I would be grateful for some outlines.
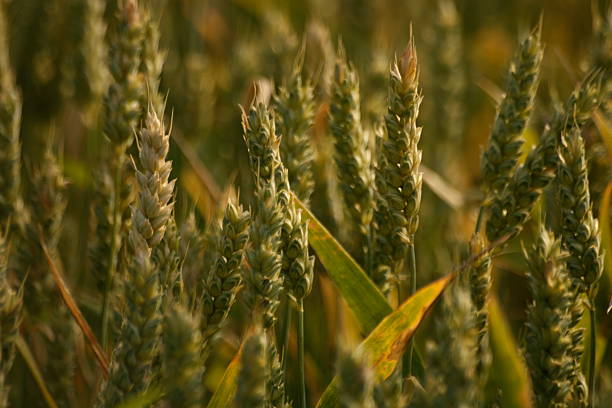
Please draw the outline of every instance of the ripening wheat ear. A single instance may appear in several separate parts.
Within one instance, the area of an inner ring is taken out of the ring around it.
[[[7,378],[13,364],[15,353],[15,342],[18,335],[19,327],[21,321],[22,299],[22,294],[21,290],[17,292],[11,287],[8,278],[8,247],[5,232],[0,235],[0,407],[4,408],[8,407],[9,387],[7,383]]]
[[[522,135],[531,114],[538,83],[540,65],[543,55],[543,48],[540,42],[542,26],[541,21],[521,44],[511,64],[505,89],[506,93],[499,107],[492,130],[488,145],[482,157],[482,170],[485,190],[491,195],[497,194],[505,187],[516,167],[520,154],[520,150],[524,142]]]
[[[203,391],[202,384],[203,366],[201,362],[201,339],[199,327],[196,319],[179,303],[175,303],[169,311],[164,315],[164,324],[163,339],[164,347],[162,357],[162,376],[164,384],[171,389],[165,399],[170,403],[170,407],[192,408],[201,407],[203,403]]]
[[[132,208],[132,223],[128,239],[130,252],[128,256],[128,270],[123,283],[125,291],[125,314],[118,347],[113,355],[110,376],[101,395],[99,403],[103,407],[112,406],[130,395],[146,389],[152,380],[152,363],[158,355],[162,320],[160,312],[162,297],[159,267],[152,262],[152,254],[164,237],[168,223],[172,214],[174,180],[168,181],[172,162],[166,161],[169,145],[169,136],[163,124],[153,110],[149,110],[145,124],[139,135],[139,166],[136,171],[139,188],[138,198]],[[130,358],[135,354],[139,358]]]
[[[477,332],[477,350],[476,355],[477,359],[476,374],[482,380],[490,362],[490,357],[488,337],[488,299],[491,286],[491,271],[492,267],[491,256],[489,253],[485,252],[482,256],[478,257],[470,266],[467,273],[469,283],[471,299],[475,310],[475,328]],[[479,234],[475,234],[470,241],[470,255],[481,254],[486,248],[486,240]]]
[[[266,380],[267,348],[268,348],[266,336],[263,330],[258,329],[246,340],[242,350],[240,370],[238,376],[236,393],[233,402],[233,407],[238,408],[248,407],[257,408],[262,408],[266,407]]]
[[[570,256],[567,260],[568,272],[581,292],[593,297],[592,291],[603,273],[603,257],[600,242],[598,221],[593,216],[590,196],[584,143],[579,129],[573,128],[563,134],[560,149],[560,160],[558,168],[558,178],[559,202],[561,210],[562,230],[561,236],[564,249],[568,251]]]
[[[526,357],[532,381],[536,407],[565,407],[573,391],[571,377],[576,368],[569,354],[573,341],[570,328],[571,310],[574,296],[572,292],[566,272],[563,267],[562,257],[566,255],[561,250],[561,243],[548,231],[542,228],[538,240],[530,254],[526,254],[529,260],[528,280],[533,299],[527,310]]]
[[[281,268],[282,264],[281,247],[281,231],[289,199],[288,183],[286,173],[283,169],[278,148],[280,140],[275,132],[274,121],[267,109],[262,103],[250,108],[248,113],[244,113],[243,120],[244,138],[248,148],[252,172],[255,177],[257,202],[254,213],[254,218],[250,228],[250,238],[251,244],[247,251],[248,266],[244,272],[244,279],[247,286],[247,302],[263,316],[263,325],[265,329],[271,328],[276,320],[275,315],[282,287]]]
[[[421,198],[422,175],[420,171],[421,152],[418,148],[421,130],[416,123],[422,97],[418,88],[419,71],[416,50],[412,36],[409,43],[401,58],[395,60],[390,72],[389,99],[388,111],[385,117],[386,137],[380,144],[380,150],[376,173],[376,185],[377,189],[374,231],[375,238],[373,256],[373,265],[371,273],[375,283],[388,293],[393,283],[398,281],[402,263],[408,251],[408,246],[414,243],[414,235],[418,226],[418,215]]]
[[[578,128],[582,127],[589,118],[592,111],[598,105],[600,94],[600,73],[592,72],[585,79],[565,104],[564,110],[556,114],[545,129],[538,144],[528,155],[523,165],[516,169],[513,176],[502,193],[494,197],[488,208],[489,217],[486,224],[486,233],[489,240],[493,242],[507,235],[516,236],[522,229],[530,215],[534,205],[544,189],[554,177],[555,171],[559,160],[558,153],[558,147],[562,132],[573,124]]]
[[[371,156],[366,135],[362,128],[360,107],[359,82],[356,70],[346,59],[343,49],[340,47],[338,59],[336,63],[330,106],[330,130],[334,140],[335,149],[334,158],[336,165],[340,188],[344,201],[345,207],[350,217],[352,224],[358,228],[365,246],[365,253],[368,254],[370,226],[373,217],[374,203],[373,191],[374,181],[374,176],[371,166]]]
[[[211,339],[219,330],[226,319],[233,304],[241,281],[241,271],[245,250],[249,235],[248,231],[250,219],[250,213],[242,208],[234,197],[230,197],[222,220],[216,227],[214,234],[213,248],[210,254],[211,260],[211,267],[204,279],[201,301],[202,314],[201,327],[203,335],[203,349],[206,354]]]
[[[308,204],[314,188],[314,178],[313,171],[314,151],[309,139],[309,133],[314,121],[315,111],[314,90],[310,81],[303,78],[302,70],[303,58],[303,49],[296,61],[287,81],[274,96],[274,109],[276,113],[277,130],[281,136],[281,143],[280,148],[282,160],[288,171],[291,189],[302,202]]]

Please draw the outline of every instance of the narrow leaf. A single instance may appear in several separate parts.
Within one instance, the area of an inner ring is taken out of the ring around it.
[[[387,316],[381,322],[359,346],[359,351],[365,354],[367,362],[373,370],[377,381],[382,381],[392,374],[406,349],[409,341],[427,313],[443,291],[456,275],[450,274],[422,288],[402,304],[398,309]],[[317,405],[318,408],[338,407],[338,399],[337,378],[334,378],[323,394]]]
[[[303,214],[309,221],[309,243],[314,249],[318,257],[359,323],[362,331],[367,334],[371,332],[385,316],[393,311],[384,296],[363,270],[307,208],[294,196],[295,203],[301,208]]]
[[[531,386],[526,366],[515,343],[514,339],[509,326],[501,310],[496,298],[492,297],[489,302],[489,324],[490,342],[493,358],[491,372],[495,373],[495,379],[501,390],[501,406],[505,408],[529,408],[532,406],[531,399]]]
[[[49,392],[48,389],[36,362],[27,344],[21,335],[19,335],[16,340],[16,346],[29,369],[46,403],[49,408],[58,408],[57,404]]]
[[[44,239],[41,234],[40,243],[47,261],[55,283],[65,304],[70,311],[73,317],[82,331],[90,348],[95,356],[102,370],[102,374],[107,379],[109,375],[109,366],[108,359],[102,348],[96,339],[88,323],[80,311],[76,302],[72,296],[70,291],[64,280],[62,275],[48,251]]]
[[[208,408],[226,408],[232,406],[233,401],[237,386],[236,379],[240,370],[240,362],[242,350],[242,345],[228,366],[207,407]]]
[[[151,387],[142,392],[137,394],[134,396],[129,398],[117,406],[116,408],[143,408],[148,407],[158,401],[163,397],[164,393],[162,387],[154,386],[156,387]]]

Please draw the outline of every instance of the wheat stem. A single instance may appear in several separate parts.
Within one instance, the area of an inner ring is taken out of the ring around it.
[[[299,392],[299,408],[306,408],[306,395],[305,378],[304,355],[304,314],[303,299],[298,300],[298,307],[297,312],[298,316],[297,321],[297,334],[298,358]]]

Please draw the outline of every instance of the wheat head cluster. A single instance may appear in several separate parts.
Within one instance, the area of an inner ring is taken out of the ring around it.
[[[609,302],[612,282],[612,205],[612,8],[607,0],[576,6],[591,19],[580,56],[546,45],[548,15],[522,16],[499,67],[501,82],[470,71],[470,56],[484,57],[504,41],[471,34],[480,14],[463,1],[439,0],[393,15],[400,2],[314,1],[283,7],[282,2],[123,0],[0,0],[0,407],[168,407],[325,408],[486,407],[547,408],[608,406],[612,392]],[[474,138],[484,117],[471,101],[484,95],[485,138]],[[309,18],[301,34],[284,11]],[[337,27],[324,22],[334,13],[354,19]],[[399,33],[403,46],[385,44],[388,33]]]

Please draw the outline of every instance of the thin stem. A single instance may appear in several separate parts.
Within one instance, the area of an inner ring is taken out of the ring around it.
[[[287,298],[284,303],[284,317],[280,331],[279,344],[281,352],[281,363],[283,367],[283,372],[286,372],[287,360],[287,353],[289,333],[291,325],[291,301]]]
[[[409,296],[413,295],[416,291],[416,258],[414,244],[414,235],[412,241],[409,248],[410,258],[410,275]],[[414,347],[414,340],[412,336],[409,343],[408,358],[408,376],[412,376],[413,351]]]
[[[305,384],[304,361],[304,314],[303,301],[301,298],[298,302],[297,337],[298,355],[298,359],[299,391],[299,408],[306,408],[306,391]]]
[[[589,367],[588,389],[589,401],[589,407],[592,408],[594,407],[595,384],[595,370],[596,348],[596,323],[595,308],[592,303],[589,308],[590,319],[590,334]]]

